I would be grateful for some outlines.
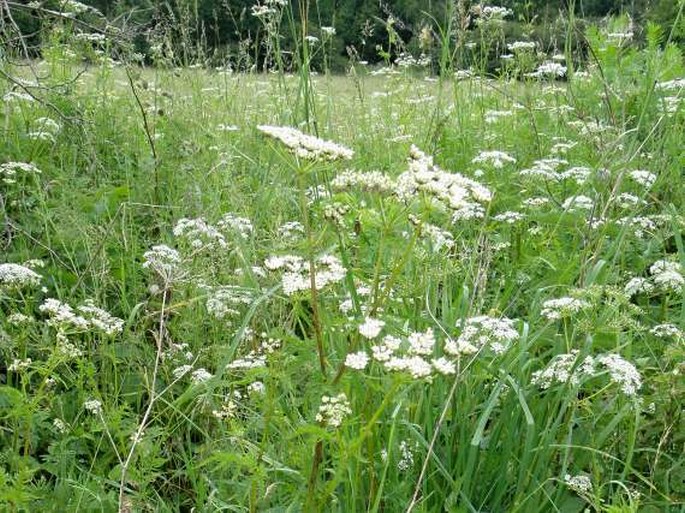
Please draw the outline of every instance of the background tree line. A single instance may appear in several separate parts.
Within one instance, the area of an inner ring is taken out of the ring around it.
[[[106,19],[123,28],[131,35],[137,52],[149,61],[163,41],[167,55],[173,55],[176,64],[203,63],[214,65],[229,61],[240,67],[260,67],[266,65],[268,31],[263,18],[254,15],[254,5],[270,6],[279,0],[82,0],[83,4],[95,8],[102,16],[94,11],[79,14],[97,27]],[[343,70],[350,57],[373,64],[388,58],[394,58],[402,49],[417,55],[436,46],[439,35],[438,26],[444,28],[459,15],[457,23],[466,32],[473,29],[473,13],[479,2],[462,0],[308,0],[308,34],[319,39],[324,35],[320,27],[335,27],[335,34],[327,40],[327,52],[317,52],[312,63],[314,68],[321,67],[324,54],[328,59],[327,64],[334,70]],[[595,21],[603,16],[626,14],[634,21],[636,38],[640,37],[641,29],[649,22],[657,23],[669,34],[673,28],[673,41],[685,45],[685,21],[682,16],[674,27],[682,0],[499,0],[496,5],[509,8],[514,12],[501,27],[508,41],[520,39],[537,41],[542,49],[548,51],[563,49],[570,12],[582,23]],[[18,25],[29,37],[35,52],[39,52],[42,37],[40,16],[28,8],[28,2],[7,2]],[[291,0],[284,9],[291,15],[283,22],[301,28],[301,0]],[[295,45],[296,30],[285,27],[279,32],[280,48],[285,56]],[[65,0],[46,0],[39,3],[41,8],[60,12],[65,9]],[[389,40],[389,19],[395,40]]]

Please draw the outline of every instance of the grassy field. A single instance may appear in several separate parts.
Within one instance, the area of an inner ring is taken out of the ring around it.
[[[1,113],[0,192],[0,510],[11,512],[255,511],[482,512],[681,512],[685,506],[685,334],[685,182],[683,54],[674,46],[629,49],[599,30],[592,41],[596,60],[555,80],[556,68],[522,80],[480,78],[462,73],[438,79],[400,68],[376,74],[358,64],[347,77],[237,74],[199,69],[158,69],[90,64],[58,45],[33,64],[47,90],[29,82],[5,83]]]

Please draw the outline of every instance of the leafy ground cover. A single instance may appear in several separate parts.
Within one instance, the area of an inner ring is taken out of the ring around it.
[[[628,49],[607,27],[588,34],[595,59],[578,70],[551,59],[520,77],[527,50],[520,45],[499,80],[462,72],[434,79],[397,66],[371,71],[356,63],[347,77],[243,74],[190,68],[152,69],[93,64],[84,69],[69,47],[55,44],[34,67],[61,88],[36,102],[36,84],[24,81],[5,84],[2,113],[0,315],[0,505],[4,511],[227,511],[677,512],[685,504],[684,418],[685,303],[683,55],[675,45],[662,45],[656,31],[645,49]]]

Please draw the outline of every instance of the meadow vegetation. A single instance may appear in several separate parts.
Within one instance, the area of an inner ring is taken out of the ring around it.
[[[385,65],[370,67],[351,57],[346,74],[312,73],[308,58],[320,48],[302,31],[294,74],[279,66],[275,33],[271,72],[236,73],[231,67],[177,66],[162,45],[153,66],[122,50],[117,34],[89,32],[76,13],[49,16],[51,30],[38,59],[18,61],[3,53],[0,161],[0,510],[10,512],[265,511],[472,512],[681,512],[685,506],[685,245],[685,65],[682,49],[656,24],[637,28],[628,17],[609,18],[576,32],[570,15],[566,46],[549,55],[534,41],[506,41],[498,26],[506,11],[479,11],[482,50],[468,57],[469,69],[455,65],[459,26],[435,26],[432,74],[418,55],[387,53]],[[490,74],[493,47],[499,48],[497,72]]]

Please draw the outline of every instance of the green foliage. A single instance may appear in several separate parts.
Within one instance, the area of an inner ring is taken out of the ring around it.
[[[519,24],[450,25],[438,14],[425,20],[447,52],[433,48],[431,67],[394,66],[391,53],[423,51],[404,22],[420,9],[410,1],[393,4],[395,23],[372,2],[320,3],[316,26],[338,27],[331,45],[347,44],[344,26],[358,35],[371,19],[348,78],[314,73],[305,63],[333,55],[306,44],[297,29],[298,5],[279,11],[280,32],[249,15],[249,5],[231,2],[231,24],[269,46],[260,57],[247,48],[237,62],[261,70],[265,59],[273,59],[274,75],[199,68],[213,37],[201,21],[224,5],[201,1],[167,4],[154,12],[165,17],[148,41],[155,66],[131,60],[129,41],[85,41],[75,19],[38,18],[47,36],[33,70],[3,59],[0,189],[2,262],[26,266],[24,284],[0,274],[0,511],[407,511],[609,512],[679,511],[683,504],[685,290],[677,278],[685,273],[682,79],[685,73],[682,50],[664,24],[645,24],[641,42],[627,36],[635,20],[624,13],[587,28],[569,19],[554,29],[527,22],[540,4],[529,3]],[[536,35],[550,43],[500,63],[508,43]],[[281,139],[265,125],[293,126],[354,150],[352,158],[342,149],[293,131]],[[564,43],[567,71],[536,72]],[[380,43],[388,64],[379,75],[358,61],[378,53]],[[102,2],[99,7],[112,18],[123,5]],[[611,2],[594,3],[596,15],[612,9]],[[296,76],[287,73],[286,58],[300,66]],[[326,150],[330,159],[309,160],[310,153]],[[548,301],[562,298],[573,307],[553,307]]]

